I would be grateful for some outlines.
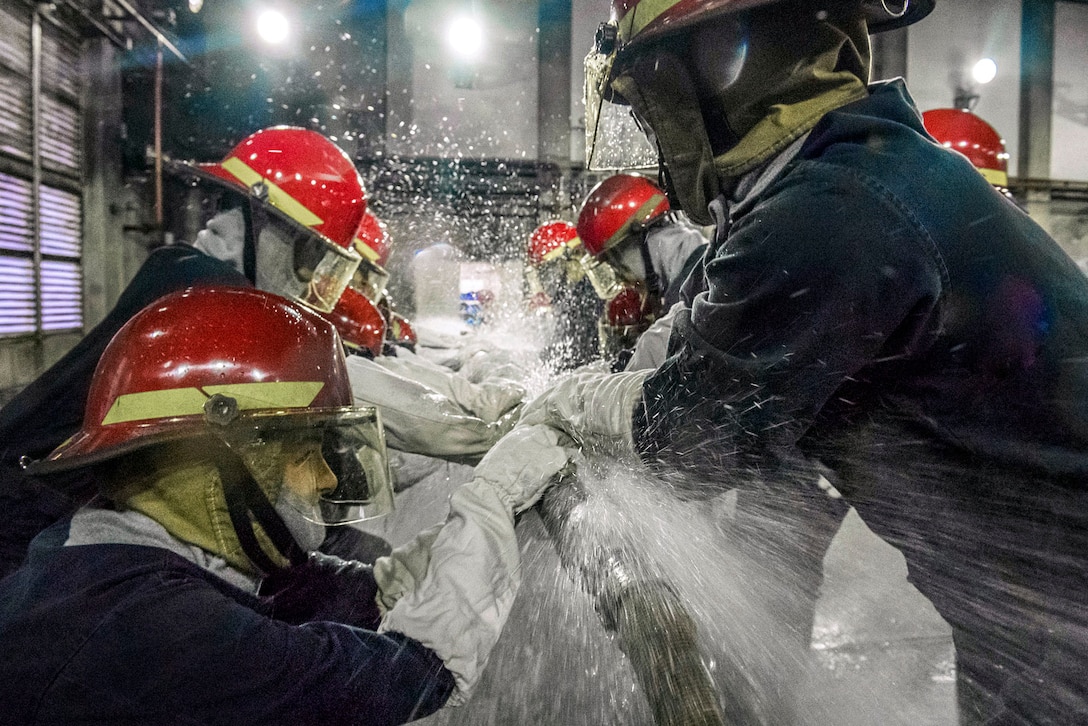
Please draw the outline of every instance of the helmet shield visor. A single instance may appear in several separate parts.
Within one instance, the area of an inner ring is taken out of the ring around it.
[[[608,300],[614,297],[624,289],[624,283],[617,274],[615,269],[607,262],[589,255],[584,255],[581,260],[581,264],[597,295],[603,300]]]
[[[657,167],[659,155],[655,146],[650,140],[628,106],[620,103],[621,99],[611,93],[611,76],[616,54],[614,50],[607,54],[595,48],[586,56],[584,63],[585,80],[584,89],[586,148],[586,168],[592,170],[644,169]]]
[[[352,279],[362,258],[353,250],[328,243],[318,237],[314,237],[305,244],[296,246],[296,267],[299,277],[306,281],[306,287],[298,296],[299,301],[322,312],[331,312]]]
[[[351,277],[351,286],[362,294],[373,303],[377,304],[383,298],[391,275],[381,266],[364,258]]]
[[[226,426],[211,425],[212,431],[241,458],[247,469],[264,491],[277,494],[289,492],[286,501],[308,521],[323,525],[342,525],[380,517],[393,510],[393,490],[384,435],[377,408],[317,409],[301,413],[273,412],[242,413]]]

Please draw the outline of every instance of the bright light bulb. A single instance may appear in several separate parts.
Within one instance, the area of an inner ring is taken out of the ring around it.
[[[447,40],[453,52],[463,59],[475,59],[483,48],[483,32],[481,26],[475,19],[466,17],[459,17],[452,22],[447,33]]]
[[[257,31],[262,40],[271,44],[278,44],[284,41],[288,37],[289,27],[287,19],[281,12],[274,10],[268,10],[261,13],[257,21]]]
[[[975,81],[980,84],[987,84],[995,79],[997,72],[997,64],[992,58],[983,58],[976,63],[972,70],[972,75]]]
[[[203,6],[203,0],[188,0],[188,7],[192,13],[199,13]]]

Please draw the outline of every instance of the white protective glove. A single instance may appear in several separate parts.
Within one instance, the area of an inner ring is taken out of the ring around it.
[[[642,370],[611,374],[593,371],[577,372],[567,377],[525,406],[518,425],[547,425],[562,431],[582,448],[592,452],[613,455],[634,455],[632,421],[635,405],[641,398],[643,381],[652,371]]]
[[[444,367],[414,356],[400,356],[396,357],[381,357],[375,360],[378,365],[400,376],[426,385],[444,395],[470,415],[476,416],[487,424],[495,423],[505,414],[522,402],[525,396],[525,388],[510,381],[485,381],[475,384],[467,378]]]
[[[379,406],[388,446],[393,449],[406,452],[446,458],[462,458],[484,455],[516,422],[518,412],[516,407],[494,420],[486,420],[466,410],[441,392],[421,382],[405,377],[375,361],[358,356],[349,356],[347,360],[348,375],[357,405]]]
[[[413,543],[376,562],[374,572],[379,588],[378,602],[386,611],[378,632],[398,632],[415,639],[436,653],[454,676],[457,687],[449,705],[462,704],[471,693],[505,624],[520,584],[520,556],[514,529],[514,514],[534,505],[558,472],[572,462],[581,460],[577,451],[563,447],[564,436],[548,426],[519,427],[501,440],[477,466],[473,479],[451,495],[449,517],[439,529],[425,531]]]
[[[633,354],[625,367],[625,371],[655,370],[661,366],[668,356],[668,344],[674,321],[678,313],[685,308],[684,303],[676,303],[666,315],[654,321],[649,328],[640,335],[636,342]]]

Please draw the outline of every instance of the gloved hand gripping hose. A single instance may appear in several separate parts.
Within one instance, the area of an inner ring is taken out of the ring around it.
[[[545,493],[538,509],[566,570],[584,590],[593,597],[606,629],[616,633],[622,650],[627,654],[649,703],[657,726],[725,726],[716,687],[699,654],[695,624],[675,591],[662,580],[642,573],[630,554],[620,549],[603,550],[588,544],[586,539],[578,536],[575,509],[587,500],[587,493],[573,475],[561,473],[559,482]]]

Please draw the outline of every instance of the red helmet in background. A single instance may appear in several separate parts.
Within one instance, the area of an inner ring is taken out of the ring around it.
[[[618,295],[626,282],[635,282],[629,266],[623,260],[631,251],[645,253],[644,233],[647,228],[664,219],[671,209],[665,192],[647,178],[634,174],[618,174],[605,179],[594,187],[587,196],[578,217],[577,230],[587,253],[581,260],[585,272],[598,296],[605,301]]]
[[[330,140],[315,131],[279,125],[259,131],[242,140],[219,164],[173,164],[172,169],[229,190],[249,200],[251,207],[267,213],[267,219],[253,214],[249,241],[256,246],[256,269],[245,273],[261,287],[298,300],[318,310],[331,311],[362,259],[352,246],[355,230],[368,204],[361,177],[346,154]],[[265,255],[266,249],[258,243],[269,223],[281,233],[268,237],[269,251],[278,241],[285,249]]]
[[[581,244],[575,225],[565,221],[553,220],[539,225],[530,235],[528,244],[527,253],[530,264],[538,266],[550,261],[560,259],[576,250]]]
[[[392,342],[399,345],[403,345],[413,348],[418,342],[418,337],[408,319],[389,309],[388,314],[388,325],[389,337]]]
[[[381,355],[386,333],[386,321],[377,307],[359,291],[350,287],[345,289],[335,308],[329,313],[322,313],[323,317],[332,322],[339,333],[345,346],[352,350],[360,350],[369,352],[371,356],[376,357]]]
[[[595,258],[624,241],[629,236],[642,230],[670,211],[670,206],[664,191],[649,179],[635,174],[618,174],[607,178],[595,186],[588,195],[579,214],[576,230],[587,252]]]
[[[992,185],[1003,189],[1008,186],[1008,155],[1004,140],[993,127],[972,112],[963,109],[947,108],[923,112],[923,122],[927,131],[942,145],[964,155]]]
[[[360,221],[353,241],[355,248],[365,260],[380,266],[385,266],[389,252],[389,238],[387,226],[368,209]]]
[[[372,302],[377,303],[384,295],[390,276],[384,266],[389,252],[389,238],[387,226],[368,210],[363,216],[356,231],[353,243],[355,248],[361,256],[362,260],[350,284]]]
[[[217,177],[243,194],[252,195],[295,222],[315,232],[341,248],[350,249],[360,220],[366,209],[367,200],[362,180],[348,156],[331,141],[319,133],[302,128],[279,126],[258,131],[244,139],[220,163],[195,165],[197,169]]]
[[[293,416],[352,406],[354,401],[346,370],[342,343],[333,326],[316,313],[279,296],[252,288],[193,288],[163,297],[136,314],[118,331],[101,356],[88,395],[82,429],[36,467],[43,472],[72,468],[111,458],[156,442],[191,437],[207,432],[206,406],[213,397],[230,398],[239,413],[272,412],[289,419]]]
[[[656,319],[658,311],[651,298],[642,291],[630,286],[626,286],[607,302],[602,318],[598,322],[598,333],[600,350],[603,357],[610,358],[623,350],[633,348],[638,338]]]

